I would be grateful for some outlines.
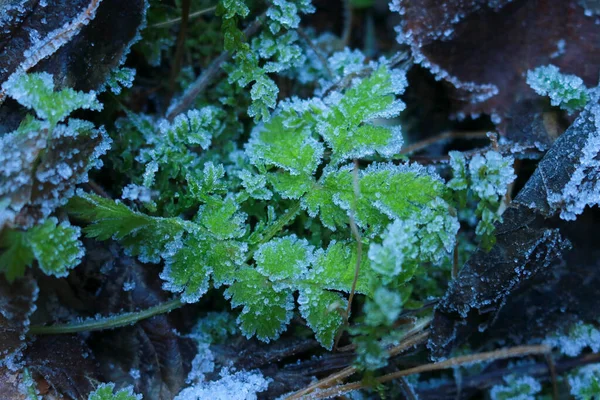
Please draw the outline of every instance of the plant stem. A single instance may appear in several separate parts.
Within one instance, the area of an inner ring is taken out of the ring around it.
[[[46,326],[40,325],[35,325],[31,326],[28,333],[34,335],[41,335],[64,334],[111,329],[135,324],[140,321],[157,315],[167,313],[184,305],[178,297],[169,301],[157,305],[141,311],[125,313],[113,316],[96,319],[90,319],[79,322]]]
[[[279,232],[294,219],[300,210],[300,202],[298,201],[291,205],[282,216],[277,219],[274,223],[266,228],[262,235],[260,239],[250,244],[254,245],[254,250],[250,251],[247,258],[248,259],[252,258],[254,252],[256,248],[272,239]]]
[[[545,355],[551,352],[551,347],[544,345],[533,345],[529,346],[518,346],[505,349],[456,357],[441,362],[426,364],[392,373],[376,378],[376,382],[381,383],[388,382],[406,376],[427,372],[439,370],[477,363],[485,361],[491,361],[531,355]],[[340,395],[365,387],[364,382],[356,382],[338,386],[313,394],[313,399],[322,399]]]

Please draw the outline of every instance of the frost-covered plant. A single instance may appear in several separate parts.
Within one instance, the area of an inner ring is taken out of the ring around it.
[[[454,177],[449,181],[448,185],[455,193],[458,203],[463,207],[470,201],[477,203],[475,213],[479,220],[476,227],[476,234],[480,237],[482,247],[488,249],[495,243],[494,228],[495,223],[502,220],[499,212],[499,208],[509,186],[516,178],[512,165],[514,161],[511,156],[503,156],[496,151],[491,150],[482,155],[478,153],[468,161],[461,152],[450,151],[450,164]]]
[[[552,106],[558,106],[571,114],[576,111],[583,109],[589,100],[588,90],[585,85],[582,79],[577,76],[573,75],[564,74],[560,72],[559,68],[553,65],[546,65],[527,72],[527,82],[532,89],[538,94],[542,96],[549,96]]]
[[[600,331],[595,325],[578,322],[570,327],[565,334],[555,334],[551,335],[544,340],[544,343],[551,346],[563,354],[572,357],[574,357],[582,353],[584,349],[588,348],[597,353],[600,349]]]
[[[239,0],[221,0],[218,5],[217,14],[223,18],[223,28],[225,43],[224,49],[233,53],[233,62],[225,66],[230,83],[236,83],[243,88],[252,83],[250,91],[252,103],[247,112],[257,121],[269,119],[270,114],[269,110],[275,108],[277,97],[279,90],[276,84],[267,74],[274,72],[279,72],[304,62],[304,56],[296,43],[298,36],[294,29],[298,28],[300,20],[299,13],[311,13],[315,10],[310,0],[274,0],[266,12],[266,23],[269,29],[263,31],[248,44],[244,34],[237,26],[238,20],[247,16],[250,11],[244,2]]]
[[[92,392],[88,395],[88,400],[141,400],[143,395],[133,393],[133,387],[124,388],[119,390],[115,392],[115,383],[102,383]]]
[[[492,387],[490,391],[490,396],[492,400],[534,400],[539,397],[539,394],[542,389],[542,385],[534,378],[528,375],[520,376],[510,375],[505,377],[504,378],[504,384]]]
[[[84,253],[82,244],[78,239],[80,235],[80,228],[70,225],[66,220],[59,224],[57,218],[51,217],[41,224],[31,228],[26,231],[6,229],[0,235],[0,247],[3,251],[0,255],[0,271],[4,273],[7,279],[11,281],[25,274],[25,268],[32,265],[33,261],[37,259],[37,265],[45,274],[60,277],[66,276],[70,269],[78,265]]]
[[[570,388],[570,392],[576,400],[593,400],[600,397],[600,364],[593,364],[580,368],[568,375],[568,381]]]
[[[146,262],[166,262],[161,277],[166,289],[180,294],[184,302],[195,302],[212,287],[228,286],[225,292],[233,307],[243,307],[238,319],[242,334],[266,341],[276,339],[289,323],[296,308],[294,298],[297,294],[298,310],[323,346],[331,348],[337,333],[344,323],[347,300],[343,293],[357,292],[372,297],[379,282],[384,281],[397,288],[407,282],[420,264],[436,263],[452,250],[458,225],[451,206],[441,199],[446,191],[443,181],[433,170],[410,164],[394,164],[388,161],[400,150],[402,141],[399,129],[374,124],[374,119],[395,117],[405,106],[396,97],[407,85],[402,71],[393,71],[383,62],[369,66],[371,73],[322,98],[283,101],[269,121],[262,122],[253,129],[240,162],[233,165],[214,164],[191,150],[190,143],[206,149],[210,144],[210,132],[220,129],[216,117],[199,118],[211,109],[195,111],[176,117],[174,123],[158,122],[132,115],[128,123],[145,132],[146,141],[135,158],[146,162],[143,186],[159,189],[161,197],[170,195],[151,180],[179,181],[179,211],[175,216],[165,209],[166,216],[153,216],[136,211],[124,204],[82,192],[69,205],[73,214],[91,223],[85,230],[88,235],[102,240],[112,238],[120,241],[128,253]],[[380,236],[388,225],[413,223],[418,247],[414,256],[390,261],[384,257],[362,258],[358,280],[354,286],[358,247],[350,234],[350,218],[355,221],[369,244],[376,246],[391,235]],[[316,238],[280,232],[302,212],[314,222],[340,234],[327,244]],[[366,169],[343,164],[356,157],[374,160]],[[261,208],[268,208],[268,219],[251,228],[248,217],[265,218]],[[179,216],[184,210],[194,210],[190,221]],[[390,271],[388,261],[397,264]]]
[[[69,270],[78,264],[83,254],[82,244],[79,240],[79,228],[70,225],[68,221],[59,222],[55,217],[47,217],[59,206],[63,205],[74,193],[74,185],[86,181],[89,169],[103,165],[98,159],[107,149],[110,142],[102,129],[95,129],[94,125],[87,121],[71,118],[65,121],[74,110],[81,109],[98,110],[102,108],[94,92],[85,93],[66,88],[56,92],[52,75],[45,73],[31,74],[13,74],[1,87],[8,95],[36,113],[37,119],[30,115],[25,118],[17,130],[0,137],[0,247],[4,250],[0,255],[0,269],[10,281],[24,274],[26,266],[31,266],[34,260],[45,274],[61,277],[67,275]],[[19,217],[26,222],[15,223],[16,215],[23,212],[26,206],[40,211]]]

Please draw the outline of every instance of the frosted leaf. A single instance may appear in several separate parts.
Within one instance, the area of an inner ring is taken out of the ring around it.
[[[212,269],[206,262],[206,256],[202,252],[207,250],[202,244],[193,240],[189,240],[184,243],[179,244],[175,247],[169,248],[163,256],[166,260],[164,269],[160,274],[160,278],[164,280],[163,289],[173,292],[181,293],[181,301],[188,303],[193,303],[198,301],[209,289],[209,282]]]
[[[16,230],[6,230],[0,238],[3,247],[5,247],[4,252],[0,254],[0,271],[4,272],[8,280],[11,281],[23,275],[27,266],[31,266],[35,258],[39,267],[46,275],[52,275],[58,277],[68,276],[68,271],[79,264],[84,253],[83,246],[79,240],[80,228],[69,224],[65,221],[59,224],[57,219],[53,217],[48,219],[44,223],[35,226],[24,232]]]
[[[302,205],[311,216],[319,214],[322,222],[326,227],[334,229],[338,226],[346,226],[348,222],[348,216],[353,213],[358,226],[370,229],[372,233],[379,233],[392,219],[399,218],[404,219],[443,193],[444,188],[438,176],[432,171],[416,164],[408,165],[396,165],[389,163],[373,163],[368,168],[358,171],[359,197],[355,199],[353,169],[351,165],[345,166],[336,171],[325,174],[319,181],[319,185],[307,194],[302,200]]]
[[[283,109],[275,115],[269,121],[259,125],[252,130],[251,137],[246,145],[245,152],[253,165],[263,165],[282,168],[294,175],[306,174],[312,175],[321,161],[324,151],[322,144],[313,138],[310,131],[313,122],[308,118],[299,118],[293,109]],[[294,126],[290,126],[288,122],[293,116],[298,119]]]
[[[270,378],[264,378],[260,371],[240,371],[232,373],[225,367],[221,372],[221,379],[214,381],[202,382],[184,389],[176,396],[174,400],[203,400],[207,399],[220,400],[257,400],[257,394],[266,390],[271,382]]]
[[[456,237],[460,227],[458,220],[451,211],[451,207],[441,198],[437,198],[431,202],[415,217],[418,221],[420,228],[418,235],[419,239],[420,260],[440,264],[443,258],[452,252],[456,243]]]
[[[304,62],[304,56],[301,47],[296,43],[298,40],[298,35],[294,30],[275,37],[265,32],[252,40],[253,51],[257,51],[261,58],[267,60],[263,67],[266,73],[282,72],[291,68],[299,65]]]
[[[301,290],[298,299],[300,313],[314,333],[316,338],[322,346],[329,350],[333,347],[335,337],[338,331],[345,321],[341,314],[347,308],[347,300],[338,293],[326,291],[316,288],[307,290]]]
[[[450,166],[452,170],[452,179],[448,183],[448,187],[456,191],[466,190],[468,187],[468,183],[466,161],[464,156],[461,152],[455,151],[449,151],[450,161]]]
[[[373,327],[390,326],[396,321],[402,310],[402,306],[403,302],[400,294],[384,287],[380,287],[375,290],[372,298],[368,299],[365,304],[365,323]]]
[[[242,181],[242,185],[244,188],[252,198],[260,200],[270,200],[272,197],[272,192],[266,188],[267,178],[265,175],[254,174],[247,170],[244,170],[240,172],[239,171],[238,175]]]
[[[279,172],[277,173],[272,173],[268,175],[269,181],[273,187],[274,190],[285,199],[299,199],[317,183],[312,176],[306,175],[294,175],[283,172]]]
[[[15,371],[21,368],[22,351],[26,348],[26,334],[28,330],[30,321],[30,317],[36,309],[35,303],[38,297],[39,290],[34,280],[27,277],[16,281],[10,284],[0,275],[0,297],[2,300],[0,303],[0,368],[5,367]],[[5,265],[2,261],[0,265]]]
[[[150,202],[154,193],[147,187],[134,184],[129,184],[123,188],[122,199],[126,199],[134,201],[139,201],[143,203]]]
[[[390,157],[400,151],[403,141],[400,127],[391,128],[365,123],[375,118],[392,118],[397,116],[405,107],[404,103],[395,99],[395,95],[403,92],[406,85],[405,78],[403,84],[397,83],[401,81],[396,74],[392,80],[392,75],[385,66],[381,66],[369,77],[364,79],[347,91],[342,97],[335,101],[318,126],[318,131],[332,150],[332,164],[338,163],[349,159],[366,157],[378,153],[385,157]]]
[[[236,280],[225,292],[225,297],[231,300],[232,307],[244,306],[238,318],[238,323],[243,334],[248,338],[255,336],[260,340],[266,342],[277,339],[285,329],[293,315],[294,304],[292,292],[286,289],[277,290],[268,279],[253,268],[243,268],[236,273]]]
[[[57,219],[53,217],[47,220],[42,224],[34,227],[27,231],[25,235],[27,244],[30,248],[34,258],[38,261],[39,268],[47,275],[52,275],[58,277],[64,277],[68,275],[69,271],[80,263],[84,253],[83,244],[79,241],[80,233],[80,227],[70,225],[66,220],[59,224]]]
[[[88,400],[142,400],[142,395],[133,393],[133,387],[131,386],[121,389],[115,392],[115,383],[101,383],[94,391],[89,394]]]
[[[254,255],[257,271],[266,276],[272,281],[285,280],[290,280],[290,282],[300,279],[307,273],[308,267],[312,262],[314,247],[309,245],[307,239],[300,239],[294,235],[273,239],[272,240],[259,246]]]
[[[255,117],[255,121],[259,121],[261,119],[267,122],[270,118],[270,114],[269,109],[275,108],[278,92],[279,94],[279,89],[273,80],[265,76],[260,76],[252,86],[250,93],[251,98],[253,101],[248,110],[248,116]]]
[[[133,211],[119,201],[115,201],[86,193],[79,190],[76,197],[69,202],[69,210],[73,214],[90,224],[83,229],[87,236],[105,240],[111,238],[120,242],[126,250],[127,255],[137,256],[143,262],[149,262],[158,263],[167,245],[171,243],[177,243],[181,238],[184,232],[194,232],[197,228],[193,223],[176,218],[167,218],[153,217]]]
[[[110,147],[111,140],[103,129],[97,130],[87,121],[70,119],[68,125],[59,124],[50,132],[50,123],[30,120],[24,121],[19,129],[0,138],[0,203],[8,200],[5,210],[0,211],[0,226],[12,221],[15,215],[26,207],[28,212],[22,214],[19,222],[21,226],[28,227],[50,215],[58,207],[64,205],[74,193],[75,185],[88,181],[88,170],[102,166],[100,158]]]
[[[293,1],[281,0],[274,0],[268,10],[266,15],[270,20],[268,24],[270,31],[274,34],[278,33],[281,28],[288,29],[293,29],[298,28],[300,21],[300,17],[298,14],[298,7]],[[304,2],[306,3],[303,10],[305,12],[311,12],[315,10],[310,6],[310,2]]]
[[[511,156],[504,157],[499,153],[495,151],[489,151],[483,155],[477,154],[469,161],[469,171],[472,183],[471,188],[480,199],[494,199],[505,195],[509,184],[513,182],[516,176],[512,167],[514,160]]]
[[[58,92],[54,92],[54,84],[52,75],[43,72],[34,74],[13,74],[7,81],[3,83],[2,88],[8,95],[24,106],[34,110],[38,118],[49,121],[52,127],[66,118],[71,112],[77,109],[81,109],[102,110],[102,105],[97,100],[94,92],[87,93],[75,91],[69,87]]]
[[[212,237],[221,240],[239,238],[245,234],[246,230],[245,223],[248,215],[239,211],[239,205],[233,197],[229,196],[223,199],[213,197],[206,200],[206,204],[200,207],[195,221],[204,226]]]
[[[495,385],[490,391],[490,396],[492,400],[534,400],[538,398],[542,388],[541,384],[534,378],[527,375],[518,377],[513,375],[504,377],[504,384],[500,385]]]
[[[368,253],[368,257],[371,262],[371,268],[388,278],[394,278],[402,274],[401,280],[405,281],[411,278],[416,267],[415,261],[419,255],[417,231],[418,233],[418,228],[414,220],[410,219],[406,220],[397,220],[388,226],[383,235],[383,242],[380,244],[372,244],[369,249]]]
[[[352,74],[356,74],[362,71],[365,67],[365,55],[360,50],[356,49],[352,50],[346,47],[344,50],[334,53],[331,57],[328,58],[329,69],[341,78]]]
[[[307,276],[307,280],[323,288],[350,293],[354,279],[357,259],[357,247],[355,242],[332,241],[325,251],[320,249],[316,251],[312,268]],[[369,260],[363,256],[361,262],[359,274],[355,290],[356,293],[371,295],[372,288],[379,278],[374,273],[372,269],[369,265]]]
[[[546,65],[527,72],[527,82],[532,89],[540,95],[550,97],[552,106],[558,106],[571,114],[574,112],[584,108],[589,99],[586,87],[582,79],[574,75],[562,74],[557,66],[551,65]]]
[[[249,8],[245,5],[244,0],[224,0],[221,2],[222,6],[222,10],[224,11],[223,18],[227,19],[231,19],[237,15],[243,18],[247,16],[250,12]]]
[[[592,324],[586,324],[582,322],[579,322],[570,327],[565,334],[557,334],[551,335],[544,340],[544,343],[554,348],[564,355],[571,357],[579,356],[585,348],[589,348],[595,353],[600,351],[600,332],[596,326]]]
[[[570,388],[570,392],[576,400],[592,400],[597,399],[600,394],[600,364],[592,364],[580,368],[573,373],[569,374],[568,381]]]
[[[107,79],[106,84],[114,94],[119,95],[123,88],[131,88],[136,74],[136,70],[132,68],[121,67],[116,69],[111,72]]]
[[[226,185],[223,179],[225,175],[225,167],[221,164],[214,165],[211,161],[204,164],[202,176],[202,180],[200,181],[195,178],[189,173],[186,177],[191,195],[197,199],[204,202],[210,198],[212,194],[221,194],[226,192]]]

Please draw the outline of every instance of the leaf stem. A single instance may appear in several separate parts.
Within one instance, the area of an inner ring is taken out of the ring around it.
[[[142,320],[161,314],[167,313],[184,305],[184,303],[178,298],[176,298],[141,311],[131,312],[121,314],[114,316],[105,317],[96,319],[89,319],[79,322],[46,326],[42,325],[34,325],[30,327],[28,333],[32,335],[41,335],[64,334],[76,333],[90,331],[94,331],[117,328],[134,324]]]

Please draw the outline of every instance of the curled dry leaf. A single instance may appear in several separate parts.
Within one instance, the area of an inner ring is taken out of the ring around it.
[[[560,68],[563,72],[580,76],[589,86],[597,83],[600,63],[600,28],[588,2],[573,0],[446,0],[442,2],[435,0],[393,0],[391,8],[404,16],[401,25],[397,28],[399,41],[410,46],[416,62],[429,69],[437,78],[447,81],[455,87],[460,101],[457,111],[466,114],[488,113],[503,117],[523,100],[535,97],[535,93],[526,85],[524,76],[527,70],[552,63]]]

